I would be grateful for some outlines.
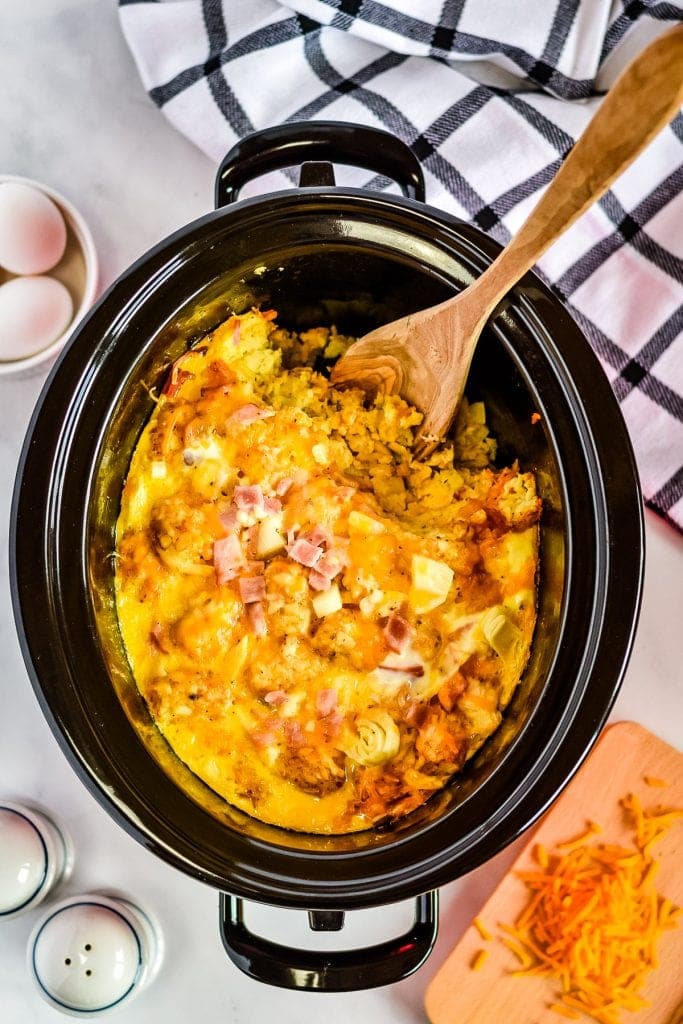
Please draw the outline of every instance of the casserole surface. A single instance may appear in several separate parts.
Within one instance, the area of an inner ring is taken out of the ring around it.
[[[385,397],[366,408],[360,391],[337,392],[310,363],[339,356],[349,341],[325,327],[294,335],[275,327],[272,310],[232,317],[176,361],[131,461],[117,531],[116,608],[134,677],[160,729],[180,759],[227,801],[263,821],[310,833],[348,833],[408,813],[443,786],[496,729],[525,667],[534,630],[539,506],[533,474],[492,467],[496,444],[487,432],[484,405],[463,403],[452,442],[442,446],[423,464],[411,455],[412,431],[421,415],[398,397]]]

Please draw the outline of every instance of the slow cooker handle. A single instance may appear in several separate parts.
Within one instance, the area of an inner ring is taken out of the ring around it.
[[[243,920],[243,900],[226,893],[220,893],[220,932],[226,952],[236,966],[253,979],[279,987],[329,992],[355,991],[395,983],[407,977],[422,965],[433,948],[438,930],[438,891],[434,890],[417,897],[415,920],[410,930],[401,936],[370,947],[343,951],[321,951],[290,948],[255,935],[248,929]],[[309,914],[310,925],[318,930],[337,930],[343,925],[343,913],[328,912],[316,923],[315,911]]]
[[[242,187],[251,180],[269,172],[310,162],[332,162],[360,167],[388,177],[397,183],[407,198],[425,201],[424,175],[418,159],[403,141],[383,130],[351,123],[326,121],[288,123],[250,134],[238,142],[223,159],[217,173],[215,187],[215,207],[220,208],[236,200]],[[315,181],[316,185],[335,185],[331,166],[324,181]]]

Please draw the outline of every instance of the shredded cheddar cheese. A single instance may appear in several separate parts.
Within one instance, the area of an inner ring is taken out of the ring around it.
[[[554,1003],[550,1005],[550,1009],[567,1018],[575,1020],[580,1019],[580,1014],[563,1004]]]
[[[548,867],[549,861],[548,853],[546,847],[542,844],[537,844],[534,851],[536,860],[540,867],[544,869]]]
[[[649,1005],[641,993],[648,972],[658,966],[657,944],[664,931],[676,927],[679,908],[657,893],[653,883],[658,866],[651,849],[682,814],[681,810],[644,809],[638,796],[630,793],[620,802],[634,824],[634,845],[629,848],[615,844],[588,842],[600,828],[592,822],[583,834],[557,845],[557,853],[549,855],[539,843],[534,850],[539,869],[519,873],[530,893],[530,899],[513,926],[501,924],[508,937],[500,939],[519,960],[521,967],[510,972],[518,976],[545,976],[559,981],[562,990],[550,1008],[564,1017],[577,1019],[583,1013],[603,1024],[620,1024],[620,1010],[640,1010]]]
[[[668,784],[666,780],[657,777],[647,776],[643,776],[644,780],[646,784],[651,787],[660,788],[664,788],[668,786]]]
[[[480,949],[475,955],[472,961],[471,966],[471,970],[480,970],[484,964],[488,956],[488,950],[484,949]]]
[[[485,941],[490,941],[492,937],[490,932],[483,923],[480,918],[476,917],[473,921],[473,924],[476,929],[481,937]]]
[[[593,822],[589,822],[586,830],[579,835],[573,838],[557,844],[559,849],[564,849],[568,850],[582,846],[585,842],[593,834],[602,832],[600,826]]]

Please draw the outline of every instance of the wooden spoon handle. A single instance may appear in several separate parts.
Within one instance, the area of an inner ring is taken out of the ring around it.
[[[540,200],[511,242],[470,289],[473,302],[480,304],[481,314],[476,323],[482,326],[498,302],[537,261],[548,248],[586,209],[600,198],[613,182],[667,123],[672,119],[683,102],[683,24],[665,33],[650,44],[624,71],[609,91],[601,105]]]

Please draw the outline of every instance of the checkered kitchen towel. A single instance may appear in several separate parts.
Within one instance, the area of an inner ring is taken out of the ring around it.
[[[379,0],[120,0],[120,21],[147,90],[172,123],[217,161],[245,133],[284,121],[321,118],[382,126],[409,143],[426,171],[428,203],[472,221],[504,243],[519,226],[600,102],[600,97],[629,59],[671,22],[683,20],[682,0]],[[679,114],[596,207],[585,214],[540,262],[540,269],[592,343],[608,375],[630,429],[647,504],[683,530],[683,112]],[[288,187],[291,183],[278,174],[271,187]],[[367,184],[366,174],[351,183]]]

